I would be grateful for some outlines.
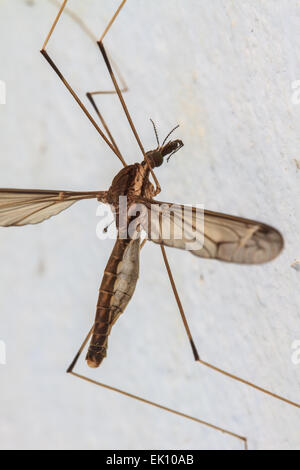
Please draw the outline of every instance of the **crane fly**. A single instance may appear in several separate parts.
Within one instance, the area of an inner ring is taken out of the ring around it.
[[[300,405],[200,359],[176,287],[168,261],[165,246],[189,251],[197,257],[241,264],[260,264],[271,261],[278,256],[283,247],[283,238],[278,230],[266,224],[248,219],[205,210],[199,211],[194,207],[162,202],[155,199],[161,190],[155,171],[162,164],[183,147],[183,142],[179,139],[172,139],[171,135],[178,126],[171,131],[161,144],[153,122],[158,147],[149,151],[145,151],[123,97],[123,92],[127,91],[126,84],[120,89],[111,61],[106,52],[103,40],[127,0],[122,1],[97,43],[114,86],[113,92],[88,92],[87,96],[104,130],[93,117],[47,52],[47,46],[68,0],[64,0],[41,50],[42,54],[76,101],[98,133],[124,166],[116,176],[107,190],[81,192],[56,190],[0,189],[0,226],[6,227],[40,223],[65,210],[80,200],[95,199],[102,204],[108,204],[113,208],[117,231],[115,244],[106,266],[100,287],[94,324],[67,371],[75,376],[164,410],[192,420],[242,440],[247,449],[247,439],[231,431],[186,414],[96,381],[76,373],[74,369],[80,355],[89,341],[88,351],[86,357],[87,365],[93,368],[99,367],[107,353],[108,338],[114,323],[124,311],[134,292],[139,274],[139,259],[142,246],[140,234],[142,230],[146,235],[146,239],[159,245],[173,291],[195,359],[201,364],[221,374],[298,408]],[[95,94],[116,93],[122,106],[142,155],[142,161],[131,165],[127,165],[94,99]],[[196,244],[190,248],[182,234],[183,225],[188,233],[196,236]],[[125,216],[121,219],[120,200],[125,197],[127,206]],[[65,10],[88,32],[81,20],[70,10]],[[134,236],[129,236],[127,228],[134,222]],[[143,208],[143,215],[135,218],[136,208]],[[152,176],[154,184],[150,181]]]

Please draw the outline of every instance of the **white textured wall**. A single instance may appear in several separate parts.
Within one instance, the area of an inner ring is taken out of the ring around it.
[[[292,342],[300,338],[300,272],[290,266],[300,256],[299,229],[300,172],[294,159],[299,160],[300,105],[293,104],[291,83],[300,79],[299,23],[300,4],[299,0],[216,0],[209,2],[202,0],[129,0],[105,42],[131,88],[125,98],[146,149],[156,146],[149,118],[154,118],[162,137],[177,123],[182,124],[177,134],[186,146],[157,172],[163,189],[159,199],[187,203],[204,203],[206,208],[261,220],[282,230],[286,244],[283,254],[271,264],[256,267],[238,266],[198,259],[187,253],[168,250],[169,258],[195,341],[204,359],[299,403],[300,365],[292,364]],[[6,343],[7,366],[0,365],[0,448],[20,448],[242,448],[239,441],[70,377],[64,372],[93,320],[100,281],[113,241],[98,241],[95,234],[97,202],[85,201],[39,226],[0,230],[0,339]],[[98,371],[88,371],[83,360],[77,370],[103,381],[248,436],[251,449],[273,448],[300,449],[300,410],[279,402],[195,364],[173,297],[158,246],[149,244],[142,250],[140,279],[133,300],[113,330],[109,343],[108,357]],[[69,189],[105,189],[121,167],[38,52],[57,10],[49,1],[0,0],[0,77],[7,85],[7,105],[0,105],[0,186]],[[64,17],[48,50],[83,98],[85,91],[111,87],[98,49],[68,17]],[[100,103],[127,162],[139,161],[140,154],[116,99],[108,95]],[[105,0],[70,0],[70,4],[99,36],[119,2]]]

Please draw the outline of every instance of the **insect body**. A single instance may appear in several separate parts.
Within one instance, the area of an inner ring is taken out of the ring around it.
[[[156,149],[145,152],[126,105],[103,44],[104,37],[126,1],[123,0],[99,41],[97,42],[113,83],[115,93],[117,94],[143,156],[143,162],[127,166],[93,98],[93,94],[100,94],[104,92],[89,92],[87,95],[105,130],[103,131],[46,51],[47,44],[68,1],[64,0],[41,50],[43,55],[80,107],[101,137],[125,167],[116,175],[107,191],[74,192],[74,191],[6,189],[0,189],[0,226],[5,227],[39,223],[59,213],[81,199],[96,199],[101,203],[110,204],[114,210],[117,229],[117,239],[104,273],[100,288],[94,325],[67,371],[75,376],[164,410],[198,422],[216,430],[242,440],[247,449],[247,439],[233,432],[199,419],[93,380],[74,372],[74,367],[90,336],[92,337],[86,358],[89,367],[98,367],[106,355],[108,338],[112,327],[129,302],[134,292],[139,274],[140,232],[144,231],[148,240],[160,245],[163,258],[180,313],[196,360],[204,366],[293,406],[299,409],[300,405],[200,359],[183,310],[165,252],[165,246],[186,250],[199,257],[214,259],[227,262],[247,264],[259,264],[267,262],[275,258],[283,248],[283,239],[278,230],[260,222],[233,216],[176,204],[159,202],[154,198],[161,192],[154,170],[184,145],[180,140],[168,140],[170,132],[160,147],[155,125],[154,127],[158,145]],[[126,199],[125,217],[121,217],[121,197]],[[142,208],[142,216],[136,217],[137,210]],[[155,187],[150,181],[150,175],[154,178]],[[80,25],[82,19],[74,17]],[[133,233],[129,230],[133,223]],[[194,240],[191,246],[189,240]]]
[[[140,241],[139,237],[135,239],[126,238],[117,240],[104,272],[100,288],[93,334],[86,359],[89,367],[98,367],[102,360],[106,355],[108,336],[114,323],[126,307],[134,292],[138,278]],[[126,196],[128,208],[141,198],[152,199],[155,195],[155,188],[149,180],[150,169],[161,165],[164,157],[183,145],[181,141],[176,140],[147,153],[147,158],[141,163],[137,163],[126,167],[119,172],[113,180],[106,197],[102,197],[101,202],[106,202],[114,206],[115,214],[119,214],[119,198]],[[119,233],[127,230],[132,218],[128,216],[125,221],[125,227],[120,227],[119,218],[117,218],[117,228]]]
[[[153,199],[156,194],[155,188],[149,180],[150,170],[161,165],[165,156],[184,146],[180,140],[175,140],[147,153],[143,162],[127,166],[116,175],[108,191],[100,191],[81,193],[61,191],[49,191],[0,189],[0,225],[5,226],[32,224],[38,223],[62,211],[80,199],[97,198],[99,202],[112,205],[116,216],[118,235],[113,251],[105,269],[98,300],[93,335],[86,359],[89,366],[97,368],[106,354],[108,336],[114,323],[126,307],[134,292],[139,273],[139,252],[140,242],[139,237],[135,238],[128,236],[128,228],[135,219],[129,212],[138,204],[146,209],[147,219],[141,218],[140,223],[141,228],[146,231],[147,237],[156,243],[186,250],[186,242],[181,233],[183,225],[190,235],[196,230],[196,239],[201,241],[189,251],[201,257],[239,263],[257,264],[269,261],[278,255],[283,245],[283,239],[276,229],[258,222],[208,211],[199,214],[196,209],[169,203],[161,203]],[[125,220],[120,222],[120,197],[125,197],[127,205]],[[166,225],[171,225],[170,230],[166,231]],[[202,223],[198,223],[200,218]]]

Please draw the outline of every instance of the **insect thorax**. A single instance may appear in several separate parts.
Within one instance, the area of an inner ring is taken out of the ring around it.
[[[137,164],[130,165],[124,168],[115,176],[109,189],[107,198],[109,203],[118,206],[120,196],[127,196],[129,205],[136,197],[151,198],[154,196],[154,188],[149,179],[149,169],[146,164],[135,163]]]

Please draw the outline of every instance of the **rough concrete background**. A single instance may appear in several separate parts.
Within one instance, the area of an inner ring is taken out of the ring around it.
[[[146,149],[156,146],[149,118],[154,118],[162,137],[177,123],[182,124],[177,134],[186,146],[157,173],[163,189],[160,200],[189,203],[204,203],[206,208],[261,220],[282,230],[286,244],[283,254],[272,263],[256,267],[239,266],[198,259],[186,253],[168,249],[168,255],[194,338],[202,358],[299,403],[300,365],[292,362],[293,342],[300,339],[299,288],[300,272],[290,266],[300,255],[299,243],[300,157],[300,104],[292,83],[300,78],[299,20],[300,4],[298,0],[259,1],[199,0],[129,0],[105,42],[131,89],[125,98]],[[96,202],[85,201],[39,226],[0,230],[0,339],[6,343],[7,365],[0,365],[0,448],[48,449],[242,448],[240,441],[68,376],[64,372],[93,321],[98,287],[113,242],[96,239]],[[142,251],[140,280],[135,294],[123,317],[116,323],[109,341],[109,353],[100,370],[92,372],[81,361],[78,372],[208,421],[248,437],[250,449],[300,449],[300,410],[268,397],[193,363],[191,351],[180,319],[158,247],[149,243]],[[7,85],[7,104],[0,107],[0,186],[78,190],[107,189],[113,176],[121,167],[39,53],[57,7],[46,0],[0,0],[0,77]],[[97,47],[68,16],[63,17],[48,50],[83,99],[87,90],[110,89],[111,85]],[[99,101],[127,162],[139,161],[140,154],[116,98],[107,95]],[[73,0],[68,3],[99,37],[119,2],[113,1]]]

